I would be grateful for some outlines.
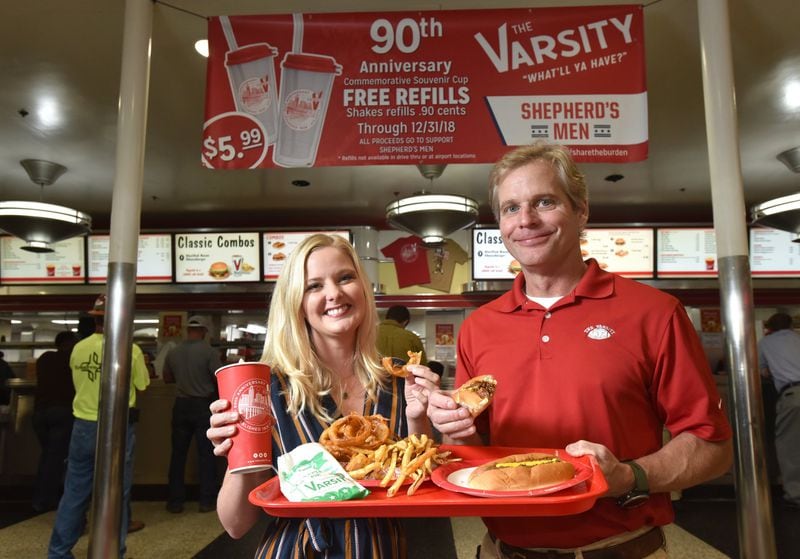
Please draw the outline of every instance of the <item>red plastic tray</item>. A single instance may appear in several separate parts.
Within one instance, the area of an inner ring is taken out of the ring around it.
[[[591,508],[595,502],[607,489],[607,483],[596,462],[590,457],[573,458],[592,469],[592,475],[585,481],[557,493],[530,497],[482,497],[446,490],[427,480],[419,488],[414,495],[408,497],[402,489],[392,498],[388,498],[384,488],[372,488],[366,499],[332,502],[288,502],[280,491],[279,480],[275,477],[256,488],[249,495],[250,502],[264,509],[267,514],[280,517],[317,517],[326,518],[387,517],[556,516],[578,514]],[[443,446],[441,450],[452,450],[453,456],[463,458],[463,467],[517,453],[540,452],[565,455],[563,450],[513,447]]]

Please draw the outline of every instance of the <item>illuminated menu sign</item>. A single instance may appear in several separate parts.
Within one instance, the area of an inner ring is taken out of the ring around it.
[[[626,277],[637,278],[652,278],[654,274],[654,232],[652,228],[621,228],[613,229],[593,228],[584,230],[584,235],[581,241],[581,254],[584,259],[589,258],[596,259],[600,268]]]
[[[81,284],[85,282],[84,255],[84,242],[83,237],[76,237],[49,245],[53,252],[46,253],[33,253],[22,249],[27,243],[20,238],[9,236],[2,236],[0,240],[0,282],[6,284]]]
[[[244,233],[175,233],[175,278],[178,283],[218,282],[250,282],[259,281],[259,232],[248,232]]]
[[[472,274],[473,280],[486,280],[513,279],[516,274],[515,268],[516,262],[506,248],[502,240],[499,229],[483,228],[474,228],[472,232]]]
[[[143,234],[139,236],[137,266],[137,283],[148,283],[171,282],[172,278],[172,240],[170,234]],[[87,261],[89,283],[106,283],[107,279],[109,252],[109,235],[92,235],[88,238]]]
[[[657,230],[657,276],[662,277],[690,278],[695,277],[716,277],[718,273],[716,258],[716,244],[714,228],[665,228]]]
[[[638,278],[652,278],[654,251],[653,245],[654,235],[652,228],[628,228],[610,229],[585,229],[585,235],[581,240],[581,254],[584,259],[595,258],[602,269],[627,277]],[[513,279],[518,269],[518,264],[507,250],[503,244],[499,229],[475,228],[473,232],[473,280]]]
[[[751,275],[755,277],[800,277],[800,243],[793,242],[797,235],[789,232],[766,228],[752,228],[750,232],[750,257]]]
[[[273,281],[277,279],[285,263],[286,259],[296,247],[298,245],[309,236],[317,233],[321,233],[341,236],[350,241],[350,233],[346,230],[336,231],[286,232],[268,232],[263,234],[263,258],[264,262],[263,277],[264,280]]]

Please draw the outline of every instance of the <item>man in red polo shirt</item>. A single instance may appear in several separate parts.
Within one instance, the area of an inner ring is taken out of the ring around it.
[[[547,552],[585,558],[615,556],[631,559],[667,557],[661,527],[674,519],[669,493],[700,483],[726,473],[732,461],[731,430],[696,333],[679,300],[650,287],[603,271],[593,259],[583,262],[579,240],[589,217],[585,180],[564,147],[543,143],[512,150],[496,164],[490,177],[490,199],[506,247],[523,268],[510,291],[472,313],[463,324],[458,337],[457,386],[473,376],[490,373],[498,380],[492,406],[475,420],[445,392],[431,394],[428,415],[448,443],[564,449],[573,456],[592,455],[598,460],[610,489],[589,511],[572,516],[483,519],[489,531],[481,546],[480,558],[551,557]],[[662,445],[663,428],[671,433],[671,441]]]

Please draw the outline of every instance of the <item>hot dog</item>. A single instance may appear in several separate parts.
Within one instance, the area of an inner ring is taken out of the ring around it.
[[[540,453],[510,455],[490,462],[476,468],[467,479],[468,486],[477,489],[496,491],[525,491],[555,485],[572,479],[575,474],[575,469],[572,464],[559,458],[555,455]]]
[[[478,415],[488,407],[494,396],[497,382],[492,375],[481,375],[472,378],[466,382],[454,392],[453,397],[457,403],[469,409],[472,416],[474,417]]]

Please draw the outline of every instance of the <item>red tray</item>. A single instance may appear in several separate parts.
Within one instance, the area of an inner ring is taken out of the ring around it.
[[[325,518],[390,517],[557,516],[577,514],[590,509],[598,498],[607,491],[607,483],[596,462],[589,456],[570,459],[591,469],[591,476],[583,482],[559,492],[539,496],[499,497],[474,496],[441,488],[429,480],[425,481],[411,497],[401,489],[393,498],[386,497],[386,489],[374,487],[365,499],[333,502],[290,502],[282,495],[277,477],[272,478],[252,491],[249,496],[250,502],[264,509],[267,514],[280,517],[318,517]],[[462,458],[464,462],[447,465],[452,470],[518,453],[537,452],[565,455],[563,450],[512,447],[443,446],[441,450],[452,450],[453,456]]]

